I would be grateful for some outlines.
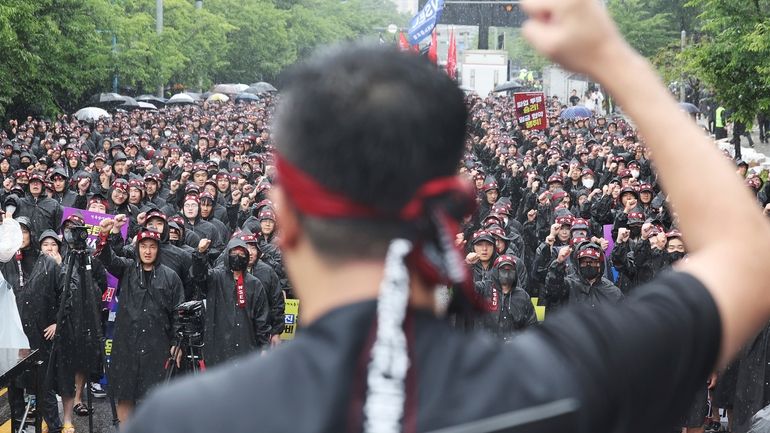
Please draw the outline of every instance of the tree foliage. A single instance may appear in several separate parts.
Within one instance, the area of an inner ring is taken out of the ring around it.
[[[0,116],[30,114],[50,114],[77,109],[93,93],[111,91],[113,78],[117,74],[121,93],[151,93],[160,85],[194,89],[207,88],[214,82],[237,82],[272,81],[288,65],[306,56],[318,45],[375,34],[389,24],[405,25],[407,18],[397,14],[394,6],[389,0],[205,0],[203,9],[195,9],[194,0],[164,0],[164,25],[161,35],[156,33],[155,0],[2,0],[0,4],[0,110]]]
[[[770,0],[750,0],[738,2],[731,2],[720,0],[693,0],[689,3],[698,7],[702,12],[699,16],[703,35],[699,42],[687,50],[686,55],[690,69],[714,90],[719,102],[735,111],[733,116],[748,123],[752,122],[757,111],[770,109]]]

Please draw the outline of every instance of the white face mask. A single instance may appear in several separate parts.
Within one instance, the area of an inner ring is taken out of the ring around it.
[[[631,174],[635,179],[639,177],[640,173],[640,171],[638,170],[630,170]]]
[[[582,180],[582,184],[585,188],[590,189],[594,186],[594,179],[588,178],[590,179],[584,179]]]

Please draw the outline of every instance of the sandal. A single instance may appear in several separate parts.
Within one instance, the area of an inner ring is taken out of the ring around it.
[[[61,433],[75,433],[75,428],[73,424],[64,424],[64,426],[62,428]]]
[[[73,407],[73,411],[76,415],[81,416],[87,416],[89,415],[89,411],[87,407],[82,403],[78,403]]]

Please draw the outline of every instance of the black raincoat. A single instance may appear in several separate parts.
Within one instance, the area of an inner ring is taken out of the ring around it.
[[[120,279],[119,287],[120,307],[117,314],[109,375],[110,386],[109,390],[116,400],[139,400],[154,385],[162,381],[164,377],[164,363],[168,359],[173,340],[173,328],[176,306],[184,301],[184,293],[181,280],[173,270],[161,264],[156,264],[151,272],[145,272],[138,260],[123,258],[115,255],[109,242],[97,254],[111,274]]]
[[[196,251],[193,255],[193,276],[195,280],[201,281],[207,302],[206,307],[204,341],[204,357],[208,366],[223,362],[236,356],[246,354],[265,346],[268,342],[270,334],[269,311],[267,295],[259,279],[247,272],[243,273],[246,298],[246,305],[242,308],[237,305],[236,282],[232,272],[229,268],[229,252],[236,246],[248,251],[244,242],[235,238],[226,247],[223,265],[209,270],[206,256]]]
[[[59,232],[61,226],[62,216],[62,209],[60,204],[55,200],[43,195],[35,198],[29,194],[19,202],[18,216],[25,216],[29,218],[33,226],[32,228],[34,233],[41,233],[48,229]]]
[[[475,321],[475,329],[483,329],[505,341],[509,339],[519,331],[537,323],[535,311],[529,295],[521,288],[515,286],[505,294],[499,280],[499,274],[497,269],[493,269],[491,273],[491,280],[475,283],[476,293],[485,301],[486,310],[478,315]],[[518,268],[525,266],[520,261],[516,267],[518,272]]]
[[[555,309],[567,304],[581,304],[594,307],[604,303],[616,303],[623,299],[623,294],[612,282],[603,276],[591,284],[578,272],[567,276],[567,265],[554,260],[550,265],[542,293],[551,309]],[[605,274],[605,263],[602,258],[601,275]]]

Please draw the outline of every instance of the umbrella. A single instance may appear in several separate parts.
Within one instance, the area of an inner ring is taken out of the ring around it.
[[[86,107],[77,111],[74,115],[78,120],[83,121],[93,121],[97,120],[101,118],[110,118],[111,116],[108,112],[103,109],[96,107]]]
[[[259,96],[255,95],[256,94],[248,93],[244,92],[237,95],[236,96],[234,100],[238,102],[242,101],[247,102],[259,101],[260,100]]]
[[[589,118],[593,115],[592,111],[584,106],[572,106],[562,111],[559,117],[566,120],[581,119]]]
[[[157,107],[151,103],[145,102],[140,101],[139,103],[138,101],[138,109],[142,110],[153,111],[157,111]]]
[[[269,92],[277,92],[277,90],[274,86],[269,83],[265,82],[252,83],[248,88],[247,88],[242,91],[255,94],[259,94]]]
[[[125,102],[125,98],[117,93],[100,93],[92,96],[89,100],[88,103],[94,106],[99,106],[106,107],[119,105]]]
[[[133,109],[137,109],[140,107],[138,101],[135,99],[131,97],[125,96],[122,97],[126,100],[122,103],[116,107],[129,110]]]
[[[241,84],[216,84],[211,90],[211,92],[216,93],[221,93],[230,95],[234,95],[243,92],[248,86]]]
[[[506,82],[496,86],[493,91],[495,92],[514,91],[518,91],[527,89],[528,87],[519,81],[517,80],[512,80],[507,82]]]
[[[225,102],[229,101],[230,98],[226,95],[221,93],[213,93],[213,94],[209,96],[206,100],[206,102]]]
[[[188,92],[184,92],[195,100],[200,100],[204,99],[201,93],[192,92],[186,91]]]
[[[166,100],[165,98],[161,98],[154,95],[146,94],[136,97],[135,99],[140,102],[148,102],[153,104],[154,105],[164,105],[166,104]]]
[[[195,104],[195,99],[187,93],[180,93],[174,95],[165,102],[169,105],[176,104]]]
[[[684,102],[679,103],[679,105],[683,110],[690,114],[695,114],[700,112],[699,108],[693,104]]]

